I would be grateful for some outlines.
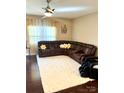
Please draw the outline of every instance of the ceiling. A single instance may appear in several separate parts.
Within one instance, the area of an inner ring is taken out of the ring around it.
[[[55,12],[52,17],[56,17],[67,18],[72,19],[85,15],[95,12],[99,11],[98,10],[98,0],[53,0],[50,2],[50,6],[51,8],[55,8]],[[29,15],[38,15],[43,16],[44,10],[41,8],[45,8],[47,5],[46,0],[26,0],[26,14]]]

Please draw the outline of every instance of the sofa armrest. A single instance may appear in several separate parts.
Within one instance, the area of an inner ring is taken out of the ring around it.
[[[94,56],[88,55],[83,55],[81,58],[81,63],[82,63],[89,59],[89,58],[92,59],[97,59],[99,58]]]

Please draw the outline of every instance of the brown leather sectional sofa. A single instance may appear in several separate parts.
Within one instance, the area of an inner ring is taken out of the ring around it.
[[[66,55],[70,57],[81,64],[86,57],[90,56],[94,56],[97,48],[96,47],[96,46],[89,44],[79,42],[73,41],[60,40],[58,41],[39,41],[38,44],[38,53],[39,57],[44,57],[53,56],[62,55]]]

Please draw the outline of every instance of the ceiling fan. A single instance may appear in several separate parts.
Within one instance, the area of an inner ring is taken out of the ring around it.
[[[47,2],[47,7],[45,8],[41,8],[46,11],[45,12],[45,14],[44,12],[45,17],[49,17],[52,16],[53,12],[54,14],[55,9],[52,9],[50,6],[50,2],[53,0],[46,0]]]

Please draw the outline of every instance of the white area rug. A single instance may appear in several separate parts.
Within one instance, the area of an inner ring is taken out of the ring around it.
[[[89,81],[92,81],[93,79],[86,78],[82,78],[79,73],[79,68],[80,64],[74,61],[74,60],[67,56],[57,56],[49,57],[39,58],[37,55],[38,67],[39,65],[40,74],[43,86],[44,92],[47,93],[51,93],[55,92],[71,87],[79,85],[85,83]]]

